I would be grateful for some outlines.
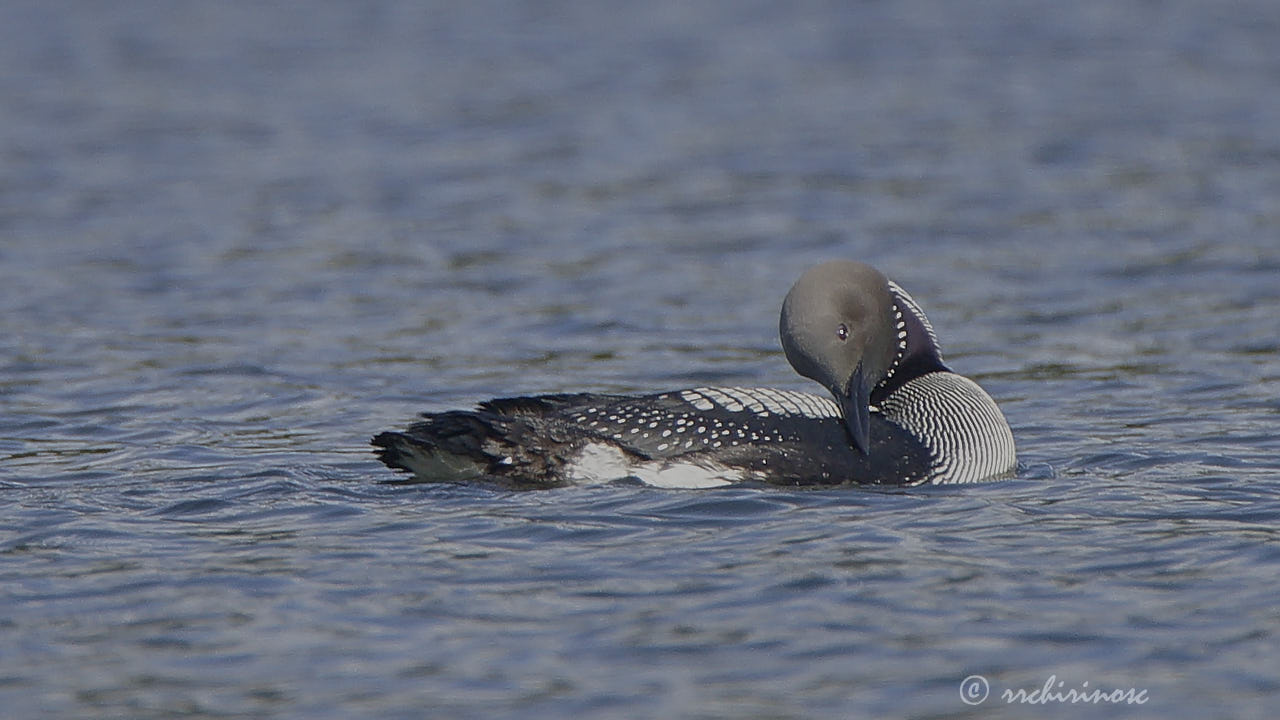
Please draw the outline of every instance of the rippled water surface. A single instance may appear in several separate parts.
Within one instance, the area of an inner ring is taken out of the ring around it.
[[[1145,703],[1087,708],[1112,717],[1272,717],[1280,694],[1280,360],[1280,9],[1270,0],[1200,2],[403,3],[18,2],[0,8],[0,706],[5,717],[506,718],[1081,717],[1080,705],[1008,703],[1001,695],[1044,687],[1143,690]],[[967,488],[665,491],[625,484],[522,493],[475,487],[394,485],[365,442],[417,414],[510,394],[569,390],[652,391],[713,382],[813,389],[785,365],[775,335],[779,300],[803,268],[833,256],[868,260],[902,283],[930,313],[952,366],[982,383],[1007,412],[1024,464],[1017,480]],[[971,707],[959,691],[967,676],[983,675],[990,696]]]

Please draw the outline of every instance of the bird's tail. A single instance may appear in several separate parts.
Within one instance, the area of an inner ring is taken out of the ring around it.
[[[472,411],[453,411],[442,413],[425,415],[423,420],[412,425],[404,432],[382,432],[371,439],[380,460],[389,467],[410,472],[417,481],[458,481],[485,476],[495,462],[502,460],[494,455],[492,446],[501,433],[494,425],[502,419]]]
[[[412,482],[456,482],[481,479],[535,486],[555,485],[563,480],[555,472],[565,464],[564,446],[556,442],[558,433],[551,432],[545,422],[533,417],[502,414],[483,407],[472,411],[453,411],[424,415],[423,420],[400,432],[382,432],[372,439],[376,454],[387,466],[413,473]]]

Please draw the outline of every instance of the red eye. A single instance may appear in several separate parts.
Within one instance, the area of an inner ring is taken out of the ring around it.
[[[837,326],[836,333],[838,337],[841,341],[847,340],[848,335],[848,327],[842,323]]]

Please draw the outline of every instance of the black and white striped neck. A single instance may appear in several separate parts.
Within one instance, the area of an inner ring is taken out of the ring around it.
[[[896,391],[910,380],[932,372],[950,371],[943,361],[937,336],[929,320],[915,300],[895,282],[889,280],[888,285],[892,300],[894,333],[896,345],[894,357],[885,376],[872,392],[871,399],[874,404]]]

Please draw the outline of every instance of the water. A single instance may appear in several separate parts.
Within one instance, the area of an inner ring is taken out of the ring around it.
[[[1280,616],[1273,595],[1280,572],[1280,340],[1280,10],[1270,1],[1141,3],[899,2],[860,3],[309,3],[8,2],[0,11],[0,701],[4,717],[556,718],[1001,717],[1270,717],[1280,693]],[[364,443],[375,432],[495,395],[568,390],[655,391],[711,382],[815,389],[787,368],[774,338],[779,300],[803,267],[834,256],[868,260],[898,280],[929,312],[953,366],[981,382],[1006,410],[1025,466],[1015,480],[965,489],[664,491],[625,484],[527,493],[453,486],[393,486]],[[1041,688],[1051,677],[1067,688],[1145,689],[1146,704],[1010,706],[1001,693]],[[970,674],[986,677],[991,695],[979,706],[962,703],[959,683]]]

